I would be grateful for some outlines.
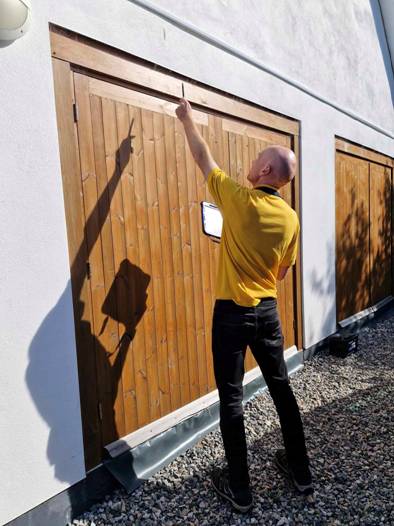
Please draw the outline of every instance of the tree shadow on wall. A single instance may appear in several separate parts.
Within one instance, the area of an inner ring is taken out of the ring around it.
[[[71,284],[70,280],[57,303],[42,322],[29,347],[29,362],[25,377],[28,388],[38,411],[48,427],[47,457],[50,465],[54,466],[54,475],[59,481],[72,484],[85,477],[82,438],[85,446],[85,454],[92,442],[96,444],[90,459],[85,459],[90,466],[100,460],[103,446],[119,437],[114,408],[124,364],[138,325],[146,309],[147,290],[151,277],[125,258],[121,263],[112,283],[106,287],[107,292],[101,308],[104,320],[100,328],[94,327],[85,318],[91,319],[85,299],[90,292],[87,282],[86,264],[110,211],[110,204],[121,177],[129,162],[131,150],[131,124],[129,132],[116,153],[116,167],[85,224],[84,237],[71,267],[74,319],[70,307]],[[116,343],[113,348],[105,348],[99,338],[108,328],[111,321],[116,330]],[[74,343],[69,336],[75,330],[76,338],[78,343],[77,352],[79,383],[75,363]],[[97,403],[100,397],[105,397],[101,424]],[[69,517],[74,516],[78,508],[71,497]],[[80,431],[81,406],[83,438]],[[105,437],[101,431],[105,427]],[[79,388],[80,402],[77,394]],[[97,384],[97,376],[101,384]],[[54,523],[58,518],[54,515]]]
[[[337,322],[369,306],[370,300],[369,246],[369,216],[368,203],[362,202],[356,205],[356,191],[353,187],[350,192],[352,209],[345,217],[340,227],[337,222],[336,243],[336,280]]]
[[[332,284],[336,283],[336,299],[330,303],[322,323],[322,333],[327,336],[332,332],[332,321],[335,310],[338,322],[374,304],[390,294],[391,282],[391,216],[390,212],[391,188],[390,178],[386,178],[383,188],[376,192],[372,225],[370,226],[370,214],[368,201],[356,204],[356,191],[353,187],[350,192],[352,210],[345,216],[341,226],[337,225],[336,243],[328,241],[326,251],[328,272],[322,277],[315,268],[311,274],[312,291],[326,304],[332,293]],[[311,332],[308,336],[312,342],[315,335]],[[370,243],[374,247],[370,258]],[[335,267],[331,263],[334,258],[336,262]],[[310,322],[308,326],[313,327]]]

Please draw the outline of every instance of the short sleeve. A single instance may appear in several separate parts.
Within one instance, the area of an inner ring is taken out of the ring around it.
[[[239,189],[240,185],[228,176],[225,172],[218,168],[214,168],[209,174],[207,180],[208,188],[215,202],[219,208],[223,210],[230,201]]]
[[[296,261],[298,248],[299,232],[300,230],[299,223],[298,223],[294,234],[288,246],[280,265],[284,267],[289,267],[294,265]]]

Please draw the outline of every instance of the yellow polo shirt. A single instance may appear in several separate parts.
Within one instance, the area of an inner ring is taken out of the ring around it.
[[[214,168],[210,173],[207,180],[209,190],[223,216],[223,224],[216,289],[216,299],[230,299],[242,306],[256,306],[262,297],[277,297],[276,280],[279,266],[290,266],[295,264],[300,226],[296,212],[280,197],[269,194],[261,190],[243,187],[218,168]]]

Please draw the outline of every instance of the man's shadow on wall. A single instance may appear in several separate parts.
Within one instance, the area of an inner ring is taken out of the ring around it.
[[[72,286],[70,280],[57,303],[47,315],[38,329],[29,347],[29,361],[25,378],[32,398],[39,412],[49,429],[47,452],[48,461],[54,468],[54,475],[60,481],[72,484],[85,477],[82,440],[80,407],[89,404],[89,400],[96,402],[97,396],[89,396],[89,391],[98,389],[96,368],[101,364],[101,372],[109,383],[100,387],[101,391],[106,390],[108,410],[104,413],[106,434],[103,441],[102,431],[97,429],[98,415],[95,422],[83,417],[85,448],[91,438],[97,439],[97,433],[101,434],[100,448],[119,437],[115,421],[114,406],[124,364],[138,325],[146,309],[147,290],[151,277],[127,259],[122,261],[112,283],[108,288],[101,310],[106,317],[100,331],[104,331],[109,317],[119,324],[119,339],[115,349],[105,349],[97,337],[97,332],[85,318],[87,305],[80,298],[83,287],[86,282],[86,263],[110,211],[110,204],[123,172],[130,162],[132,122],[128,135],[122,142],[116,153],[116,168],[85,224],[84,238],[71,266]],[[74,323],[78,344],[78,368],[80,376],[79,386],[73,341],[69,334],[74,334]],[[74,316],[70,308],[71,293],[73,298]],[[116,357],[110,361],[108,356],[116,353]],[[81,341],[87,344],[81,349]],[[122,297],[122,305],[118,304]]]

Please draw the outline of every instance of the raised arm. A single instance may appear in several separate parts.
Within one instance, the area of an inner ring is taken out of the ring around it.
[[[188,101],[182,98],[176,112],[177,116],[184,126],[185,132],[190,149],[194,159],[201,170],[206,180],[212,169],[219,167],[212,156],[209,148],[205,141],[202,137],[194,122],[192,114],[192,109]]]

